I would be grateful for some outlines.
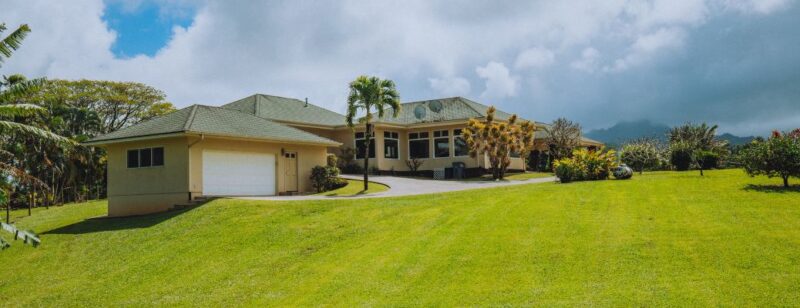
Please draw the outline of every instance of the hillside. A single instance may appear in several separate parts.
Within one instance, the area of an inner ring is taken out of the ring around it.
[[[654,123],[648,120],[639,120],[641,121],[624,122],[620,122],[608,128],[592,130],[586,133],[585,136],[605,143],[611,146],[616,146],[630,140],[645,137],[654,138],[666,142],[667,137],[666,135],[670,128],[669,126],[658,123]],[[733,135],[729,133],[725,133],[718,136],[719,139],[728,141],[732,145],[738,145],[748,143],[755,138],[754,136],[742,137]]]
[[[220,199],[191,210],[138,217],[86,220],[105,212],[104,201],[37,210],[32,217],[18,217],[26,212],[15,212],[17,226],[40,233],[43,244],[35,249],[3,235],[13,246],[0,252],[0,301],[4,307],[208,306],[582,306],[782,306],[799,302],[800,267],[798,190],[785,191],[773,188],[779,180],[748,177],[738,170],[714,170],[701,177],[695,172],[663,172],[640,174],[627,181],[582,182],[567,184],[548,183],[389,199],[346,199],[305,202],[278,202]]]

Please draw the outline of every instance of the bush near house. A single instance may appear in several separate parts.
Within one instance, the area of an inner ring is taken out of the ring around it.
[[[317,193],[331,190],[339,188],[347,185],[347,181],[343,179],[338,177],[339,173],[339,169],[337,167],[327,166],[317,166],[312,168],[312,172],[310,178],[312,181],[312,185]]]
[[[584,148],[573,151],[572,157],[560,159],[554,162],[554,170],[556,175],[562,183],[568,183],[574,181],[597,180],[604,180],[608,178],[611,172],[611,169],[617,165],[615,151],[602,148],[593,151]]]

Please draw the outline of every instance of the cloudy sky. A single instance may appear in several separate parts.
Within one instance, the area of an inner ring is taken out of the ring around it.
[[[719,124],[723,132],[747,135],[800,126],[800,4],[791,0],[728,0],[478,1],[136,1],[98,0],[72,1],[0,0],[0,20],[11,28],[27,22],[33,30],[20,51],[0,68],[2,74],[22,73],[30,77],[78,79],[83,78],[142,82],[166,91],[169,100],[180,107],[195,104],[219,105],[256,92],[305,99],[337,111],[344,111],[348,82],[363,73],[395,80],[404,101],[454,96],[463,96],[544,122],[562,116],[581,122],[586,129],[605,127],[622,120],[648,119],[669,124],[695,120]]]

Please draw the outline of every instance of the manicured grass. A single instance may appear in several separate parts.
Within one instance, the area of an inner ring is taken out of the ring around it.
[[[53,208],[19,220],[19,225],[40,233],[44,244],[36,249],[19,243],[0,253],[0,302],[4,306],[61,306],[240,305],[306,306],[326,304],[338,306],[789,306],[800,303],[800,189],[781,190],[779,180],[747,177],[739,170],[707,171],[707,174],[662,172],[637,175],[626,181],[581,182],[568,184],[546,183],[387,199],[359,199],[283,202],[219,199],[193,210],[132,218],[82,221],[103,211],[102,202]]]
[[[521,173],[507,173],[503,180],[514,181],[519,181],[531,179],[540,178],[552,177],[555,175],[551,173],[541,172],[534,172],[530,171],[525,173],[519,172]],[[493,181],[491,174],[485,174],[480,177],[468,178],[467,181]]]
[[[338,189],[333,190],[316,194],[317,195],[343,197],[360,195],[380,192],[385,191],[390,188],[385,185],[369,181],[369,189],[366,191],[363,190],[363,185],[364,181],[360,180],[348,180],[348,184],[345,186]]]

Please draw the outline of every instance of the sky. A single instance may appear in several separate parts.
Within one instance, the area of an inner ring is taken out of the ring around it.
[[[585,130],[607,127],[620,121],[647,120],[673,125],[689,121],[719,124],[720,131],[743,135],[763,135],[774,129],[785,130],[800,126],[800,4],[795,0],[667,0],[541,1],[302,1],[78,0],[74,1],[0,0],[0,21],[12,28],[26,22],[33,29],[20,50],[0,67],[0,74],[22,73],[27,76],[68,79],[95,79],[142,82],[162,90],[177,107],[202,104],[217,106],[256,93],[300,98],[342,113],[345,109],[348,83],[362,73],[395,80],[403,101],[461,96],[545,123],[562,116],[581,123]]]

